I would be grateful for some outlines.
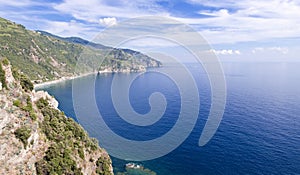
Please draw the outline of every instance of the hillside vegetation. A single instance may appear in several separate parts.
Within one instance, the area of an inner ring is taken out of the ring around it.
[[[58,104],[56,100],[47,93],[42,91],[36,92],[31,90],[33,86],[28,77],[17,70],[12,71],[10,63],[6,64],[7,60],[0,59],[0,68],[1,77],[4,77],[5,87],[3,83],[0,84],[0,146],[0,174],[33,174],[44,175],[49,174],[62,175],[66,174],[71,175],[95,174],[105,175],[109,175],[113,174],[111,160],[106,151],[98,146],[98,142],[94,139],[90,138],[85,130],[72,119],[65,116],[64,113],[57,109]]]
[[[28,76],[32,80],[36,80],[36,82],[46,81],[68,76],[72,76],[84,73],[88,73],[97,71],[120,72],[133,72],[145,70],[148,67],[157,67],[161,65],[161,63],[141,53],[127,49],[117,49],[104,46],[103,45],[89,42],[80,38],[73,37],[69,38],[63,38],[47,33],[48,32],[26,30],[24,26],[15,23],[2,18],[0,18],[0,58],[8,58],[12,65]],[[81,60],[80,71],[76,71],[76,65],[80,57],[84,53],[89,60]]]

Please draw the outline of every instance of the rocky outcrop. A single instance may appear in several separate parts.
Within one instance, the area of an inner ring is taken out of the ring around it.
[[[20,79],[14,78],[10,65],[2,65],[5,75],[7,87],[3,87],[0,91],[0,174],[68,174],[113,174],[111,162],[109,156],[105,150],[99,147],[96,141],[88,137],[88,135],[81,126],[71,119],[66,117],[62,112],[57,109],[58,102],[46,92],[38,91],[39,92],[25,90],[20,84]]]
[[[49,95],[49,93],[45,91],[39,90],[40,91],[35,91],[35,89],[32,93],[31,99],[32,97],[33,102],[37,102],[39,99],[44,98],[42,99],[47,99],[49,103],[49,105],[56,109],[58,109],[59,102],[58,104],[58,102],[53,96]]]

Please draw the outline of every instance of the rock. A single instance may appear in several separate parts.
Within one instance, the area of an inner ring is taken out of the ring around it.
[[[53,107],[53,108],[58,109],[58,105],[59,105],[58,101],[53,97],[48,94],[48,92],[40,90],[41,91],[33,91],[32,95],[32,99],[34,103],[35,102],[41,98],[48,99],[49,104]]]
[[[11,84],[12,84],[15,80],[12,74],[11,67],[11,65],[4,66],[3,64],[3,68],[5,72],[6,81],[9,87],[10,85]]]
[[[97,170],[101,171],[104,167],[108,167],[105,174],[113,175],[113,171],[110,158],[106,151],[99,147],[97,143],[92,140],[80,125],[71,119],[64,117],[60,117],[64,114],[57,110],[58,104],[57,100],[44,91],[32,92],[22,90],[18,81],[15,81],[11,74],[10,65],[5,67],[6,82],[10,83],[6,91],[0,91],[0,174],[37,174],[43,172],[49,175],[49,170],[43,165],[52,166],[56,159],[50,160],[44,158],[49,150],[58,147],[54,155],[60,155],[57,150],[68,153],[71,152],[71,156],[61,157],[62,162],[68,161],[72,163],[69,168],[73,167],[85,174],[96,174]],[[45,106],[47,115],[34,103],[41,98],[45,98],[51,106]],[[73,152],[71,150],[76,150],[74,145],[77,145],[82,151],[83,156],[77,151]],[[58,136],[63,137],[61,141],[57,141],[54,136]],[[71,132],[65,128],[74,128],[75,132]],[[20,131],[19,128],[26,128],[28,132]],[[53,121],[48,119],[44,115],[50,116]],[[36,116],[34,120],[31,116],[32,113]],[[27,138],[25,144],[23,138]],[[32,102],[27,100],[31,97]],[[20,135],[15,133],[19,130]],[[44,125],[44,121],[49,123]],[[62,147],[60,142],[64,142]],[[96,160],[106,160],[99,162]],[[75,174],[75,171],[69,174]]]

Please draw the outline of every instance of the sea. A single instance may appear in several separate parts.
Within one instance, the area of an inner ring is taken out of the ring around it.
[[[209,76],[203,67],[190,63],[185,64],[197,87],[200,102],[197,120],[187,137],[171,151],[154,159],[138,161],[124,159],[111,156],[115,173],[122,172],[126,174],[144,174],[142,173],[126,172],[125,164],[131,162],[137,163],[159,175],[257,175],[300,175],[300,63],[290,62],[227,62],[222,64],[226,84],[226,103],[222,120],[216,132],[210,141],[205,146],[199,146],[199,139],[209,115],[212,101],[212,89]],[[79,122],[74,109],[74,100],[72,92],[75,86],[86,86],[92,82],[94,86],[95,100],[101,116],[107,125],[116,135],[137,142],[150,141],[163,136],[169,132],[177,122],[182,109],[180,89],[172,77],[158,73],[162,70],[175,69],[177,65],[170,65],[159,68],[154,68],[144,73],[110,73],[86,76],[81,78],[47,86],[42,88],[58,100],[60,109],[68,116]],[[157,122],[147,126],[136,126],[119,116],[112,98],[112,86],[114,78],[125,83],[133,77],[134,81],[130,82],[128,98],[132,108],[136,113],[145,114],[152,110],[149,99],[152,93],[157,92],[163,94],[167,104],[164,113]],[[99,139],[99,144],[109,151],[101,142],[101,129],[97,128],[93,129],[95,120],[82,125],[92,137]],[[87,106],[86,113],[91,116],[91,112]],[[162,150],[168,145],[161,145]],[[153,151],[148,148],[142,151]],[[178,76],[183,75],[178,70]],[[176,134],[171,137],[176,140]],[[83,82],[74,84],[75,81]]]

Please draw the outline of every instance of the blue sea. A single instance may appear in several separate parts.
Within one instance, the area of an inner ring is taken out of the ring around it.
[[[227,99],[223,118],[215,135],[207,144],[202,147],[198,146],[199,139],[206,121],[207,121],[211,105],[212,94],[208,76],[202,67],[191,64],[186,65],[197,85],[200,99],[200,105],[198,118],[192,131],[179,147],[164,156],[151,160],[136,162],[160,175],[224,175],[238,174],[242,175],[246,174],[271,175],[281,174],[294,175],[300,174],[300,63],[287,63],[283,62],[273,63],[262,62],[252,63],[242,63],[232,62],[222,64],[225,76],[227,89]],[[104,120],[114,133],[129,140],[142,141],[151,140],[164,135],[175,125],[181,110],[181,99],[178,87],[170,77],[151,71],[141,75],[137,73],[125,74],[121,73],[94,75],[84,77],[74,80],[83,82],[76,85],[85,86],[91,82],[95,84],[95,96],[99,110]],[[159,92],[163,94],[167,103],[165,113],[157,123],[147,126],[138,126],[132,125],[122,119],[115,110],[111,94],[111,86],[113,78],[117,77],[120,81],[126,81],[133,76],[137,76],[135,80],[131,85],[129,92],[129,97],[132,107],[137,113],[146,114],[151,110],[149,103],[149,96],[154,92]],[[42,88],[59,100],[59,109],[63,110],[67,116],[71,117],[78,121],[75,114],[72,99],[72,80]],[[119,159],[112,156],[114,172],[126,172],[124,165],[130,161]],[[84,126],[88,131],[90,135],[99,139],[101,144],[101,138],[97,135],[102,130],[93,129],[93,121],[88,127]],[[163,67],[158,69],[176,69],[176,65]]]

